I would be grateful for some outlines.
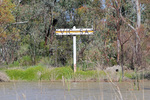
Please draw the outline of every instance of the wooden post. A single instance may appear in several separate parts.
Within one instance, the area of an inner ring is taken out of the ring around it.
[[[76,72],[76,36],[73,36],[73,56],[74,68],[74,72]]]

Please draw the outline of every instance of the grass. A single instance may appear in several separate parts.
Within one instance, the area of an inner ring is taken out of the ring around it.
[[[81,71],[78,71],[73,75],[75,80],[78,81],[83,81],[90,80],[94,80],[95,81],[99,79],[99,77],[106,76],[106,73],[103,71],[99,71],[93,70],[85,71],[79,70]]]
[[[34,66],[30,67],[26,69],[8,69],[7,68],[6,73],[10,78],[12,80],[26,80],[30,81],[43,80],[60,80],[62,79],[62,75],[65,79],[71,79],[73,74],[73,69],[72,71],[71,67],[62,67],[51,69],[46,68],[42,66]]]
[[[126,72],[125,71],[124,76],[130,79],[135,79],[135,73],[134,72],[130,73]]]
[[[52,69],[48,68],[47,68],[41,65],[37,65],[39,66],[32,66],[25,69],[24,70],[21,66],[21,69],[17,68],[18,69],[8,69],[7,68],[6,73],[10,78],[12,80],[25,80],[29,81],[46,80],[54,81],[59,80],[64,80],[62,79],[73,81],[97,81],[101,78],[106,78],[106,73],[103,71],[91,70],[83,71],[78,69],[76,73],[74,73],[71,67],[64,67],[50,68]],[[130,73],[126,72],[125,75],[125,77],[127,77],[131,79],[133,79],[135,74],[134,73]]]
[[[72,71],[71,67],[59,67],[57,68],[51,69],[53,70],[48,69],[43,72],[41,76],[41,80],[61,80],[63,76],[65,79],[71,79],[72,77],[73,69]]]
[[[40,75],[37,74],[43,73],[44,69],[43,67],[39,66],[32,66],[34,67],[30,67],[25,70],[23,69],[10,69],[6,70],[7,75],[9,76],[11,80],[30,80],[28,81],[35,80],[39,80],[40,79]]]

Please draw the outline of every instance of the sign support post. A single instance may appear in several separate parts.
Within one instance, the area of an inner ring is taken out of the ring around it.
[[[56,33],[55,31],[56,35],[73,35],[73,60],[74,70],[74,74],[76,71],[76,35],[90,35],[94,33],[92,32],[94,32],[92,28],[84,28],[76,29],[75,25],[72,29],[56,29]]]
[[[76,36],[73,36],[73,56],[74,68],[74,72],[76,72]]]

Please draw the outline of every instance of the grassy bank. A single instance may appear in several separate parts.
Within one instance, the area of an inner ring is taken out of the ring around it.
[[[76,73],[74,73],[71,67],[62,67],[52,68],[48,68],[41,66],[34,66],[24,69],[20,68],[14,69],[8,69],[7,68],[6,73],[10,78],[12,80],[25,80],[29,81],[46,80],[55,81],[64,79],[72,81],[97,81],[106,79],[107,77],[106,73],[103,71],[93,70],[83,71],[78,69]],[[130,73],[125,73],[125,76],[131,79],[132,77],[133,79],[133,72],[132,74]],[[121,74],[116,74],[119,75]]]

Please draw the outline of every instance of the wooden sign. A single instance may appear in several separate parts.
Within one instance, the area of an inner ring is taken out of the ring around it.
[[[55,33],[57,34],[55,35],[90,35],[94,33],[92,32],[94,32],[92,28],[80,28],[78,29],[75,28],[71,29],[56,29]]]

